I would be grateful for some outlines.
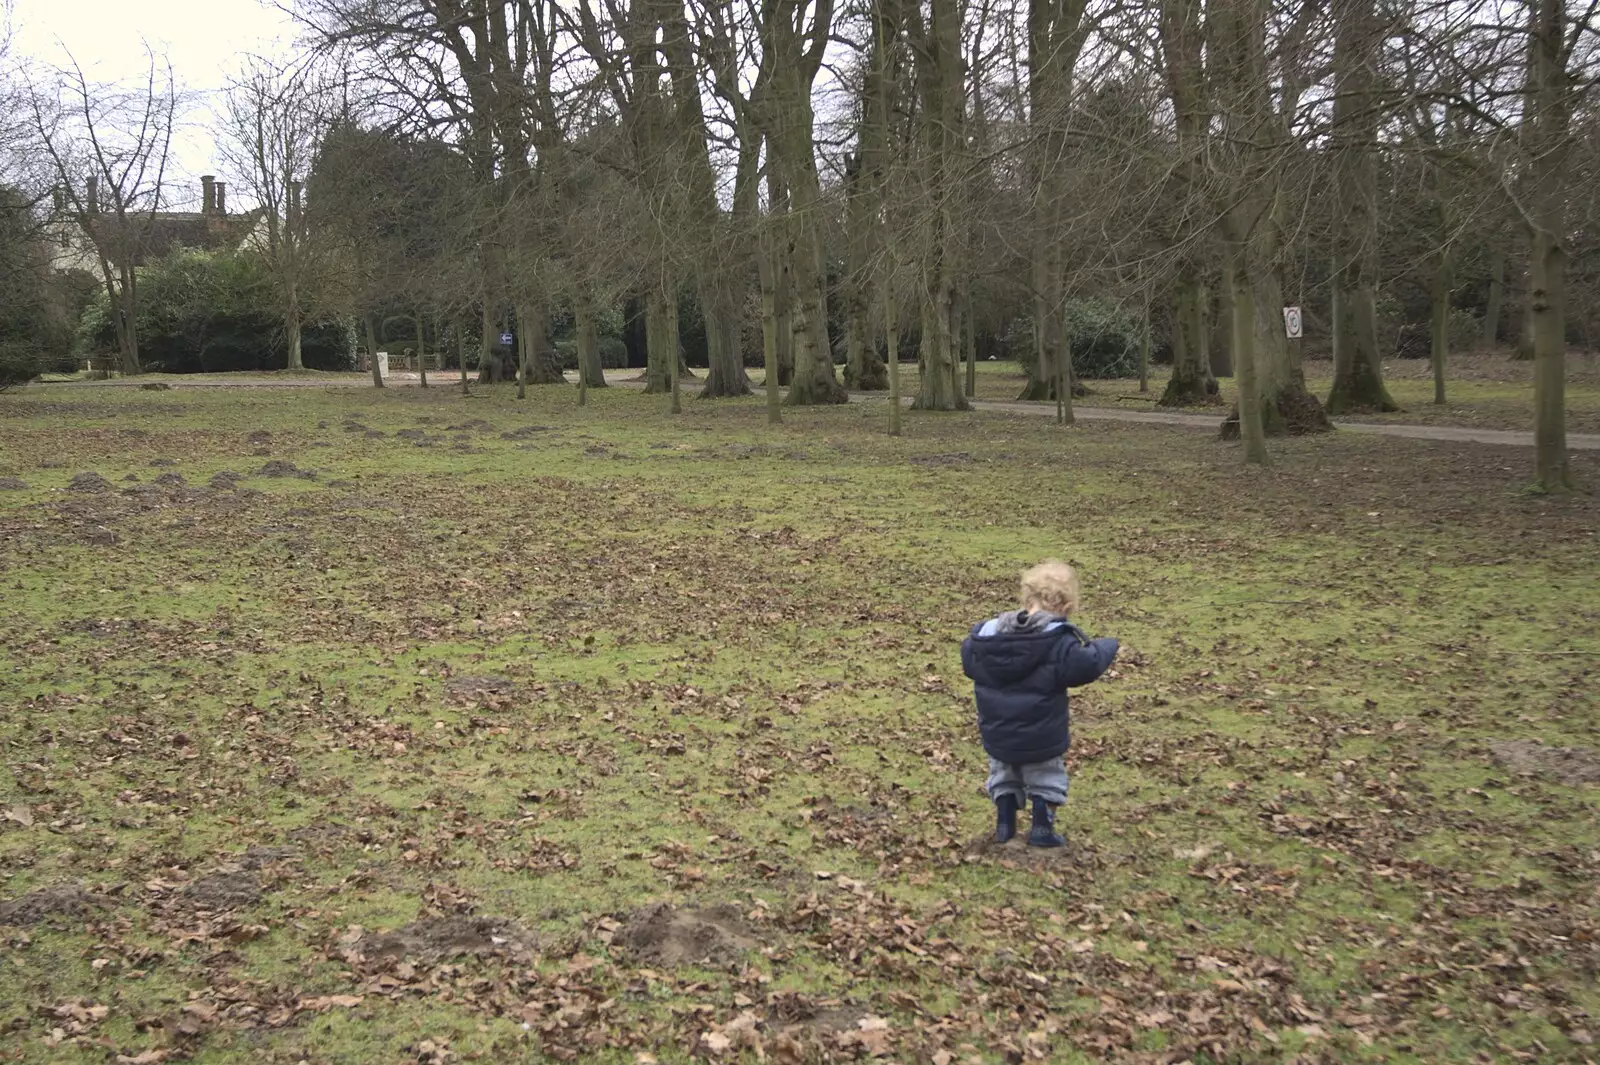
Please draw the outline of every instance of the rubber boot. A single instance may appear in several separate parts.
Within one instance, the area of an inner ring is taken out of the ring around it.
[[[1012,793],[999,795],[994,800],[997,812],[996,828],[994,838],[996,843],[1006,843],[1016,835],[1016,822],[1020,804],[1018,796]]]
[[[1065,839],[1054,831],[1054,819],[1055,807],[1039,798],[1033,798],[1032,803],[1032,825],[1027,844],[1032,847],[1049,848],[1059,848],[1065,845]]]

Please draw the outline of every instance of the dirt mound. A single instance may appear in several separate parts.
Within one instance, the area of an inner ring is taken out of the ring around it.
[[[178,465],[177,461],[169,458],[153,458],[148,464],[153,467],[170,467]]]
[[[256,472],[256,476],[274,478],[296,477],[311,480],[315,479],[317,475],[314,470],[302,469],[285,460],[273,460],[266,463]]]
[[[682,910],[665,903],[655,903],[634,911],[613,941],[644,961],[669,966],[707,963],[720,966],[736,962],[740,954],[758,946],[736,907],[729,905],[693,910]]]
[[[246,439],[248,443],[255,445],[265,444],[270,442],[272,438],[271,432],[263,429],[253,431],[247,435]]]
[[[530,425],[500,433],[500,438],[508,440],[525,440],[542,433],[552,431],[554,427],[537,425]]]
[[[172,385],[162,382],[149,382],[140,385],[139,388],[144,391],[166,391],[171,390]]]
[[[1496,763],[1514,772],[1550,777],[1566,785],[1600,784],[1600,750],[1584,747],[1549,747],[1534,741],[1509,740],[1490,742],[1489,747],[1491,755]]]
[[[992,834],[985,834],[974,839],[967,844],[965,851],[969,858],[1007,866],[1038,868],[1077,863],[1086,857],[1070,840],[1065,847],[1053,848],[1029,847],[1026,842],[1027,824],[1019,824],[1017,837],[1008,843],[1000,844],[994,841]]]
[[[181,473],[174,472],[168,472],[160,475],[154,479],[154,484],[169,487],[186,487],[188,483]]]
[[[422,919],[397,930],[379,933],[354,927],[340,940],[339,956],[352,963],[393,963],[406,958],[431,964],[463,956],[503,955],[520,958],[529,957],[537,951],[537,940],[533,933],[512,921],[491,917],[439,917]]]
[[[184,888],[183,896],[197,908],[215,911],[229,910],[256,903],[263,894],[259,878],[254,871],[245,869],[237,871],[221,871],[209,874],[193,881]]]
[[[101,493],[113,490],[113,485],[98,473],[92,472],[83,472],[74,476],[68,487],[68,491],[87,493]]]
[[[223,470],[212,476],[208,483],[212,488],[220,490],[234,490],[243,479],[242,475],[233,471]]]
[[[27,485],[21,479],[13,476],[0,477],[0,491],[12,491],[27,490]]]
[[[82,918],[105,904],[100,896],[89,893],[77,884],[58,884],[0,903],[0,925],[34,925],[54,917]]]

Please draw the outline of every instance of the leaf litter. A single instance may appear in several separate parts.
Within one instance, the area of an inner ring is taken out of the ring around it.
[[[316,463],[361,494],[285,484],[292,494],[18,496],[0,511],[7,607],[0,635],[20,666],[0,682],[9,712],[0,729],[18,791],[0,822],[5,908],[42,917],[3,928],[15,964],[0,992],[39,1004],[11,1032],[28,1055],[90,1061],[277,1054],[281,1060],[501,1060],[534,1050],[550,1058],[1030,1061],[1068,1052],[1132,1061],[1342,1059],[1361,1053],[1453,1060],[1575,1057],[1592,1045],[1599,853],[1591,789],[1538,767],[1462,757],[1500,742],[1593,749],[1592,665],[1585,656],[1488,659],[1559,616],[1561,648],[1595,648],[1597,620],[1573,574],[1593,547],[1593,501],[1555,505],[1521,496],[1493,449],[1428,448],[1428,484],[1406,482],[1420,452],[1394,441],[1287,442],[1277,470],[1247,479],[1224,448],[1172,456],[1170,434],[1102,425],[1064,435],[1005,419],[915,420],[913,439],[889,442],[860,409],[796,413],[782,436],[764,436],[759,407],[692,407],[674,423],[630,395],[599,396],[588,414],[541,395],[537,451],[489,436],[484,456],[369,447],[359,433],[462,422],[444,395],[291,397],[218,391],[133,438],[95,422],[138,393],[89,410],[7,418],[2,429],[18,470],[51,487],[79,468],[117,479],[141,453],[182,455],[185,479],[204,483],[268,442],[281,462],[304,461],[308,415],[352,430]],[[1019,564],[1058,551],[1083,564],[1089,627],[1125,638],[1117,675],[1077,696],[1065,856],[972,842],[991,817],[953,648],[971,621],[1008,601]],[[134,577],[59,551],[63,533],[114,527]],[[773,480],[764,465],[803,444],[828,481]],[[493,389],[484,400],[503,426],[527,414]],[[96,903],[40,902],[65,883]],[[578,462],[597,438],[611,462]],[[67,950],[89,968],[52,965]]]

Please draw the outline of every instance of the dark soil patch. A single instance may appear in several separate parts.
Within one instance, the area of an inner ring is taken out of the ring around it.
[[[229,910],[253,904],[261,898],[263,891],[259,878],[254,870],[245,869],[237,871],[221,871],[204,876],[188,884],[183,890],[183,896],[197,908],[215,911]]]
[[[1533,741],[1509,740],[1491,742],[1489,746],[1491,755],[1496,763],[1514,772],[1549,777],[1567,785],[1600,784],[1600,750],[1584,747],[1549,747]]]
[[[554,427],[533,425],[501,433],[500,438],[508,440],[524,440],[541,433],[552,431]]]
[[[459,425],[447,426],[447,431],[487,431],[492,430],[493,426],[481,419],[473,419]]]
[[[211,477],[208,483],[212,488],[220,490],[233,490],[243,479],[242,475],[232,471],[224,470],[217,473]]]
[[[967,844],[965,851],[970,858],[1002,865],[1036,869],[1067,864],[1081,864],[1084,857],[1070,839],[1065,847],[1053,848],[1030,847],[1026,842],[1028,827],[1024,822],[1018,825],[1018,836],[1011,841],[1003,844],[996,843],[991,834],[979,836]]]
[[[314,481],[317,475],[314,470],[299,468],[291,462],[284,460],[274,460],[266,463],[256,472],[256,476],[275,478],[295,477]]]
[[[162,474],[155,478],[154,484],[170,487],[186,487],[188,483],[181,473],[173,472],[168,472]]]
[[[113,485],[98,473],[92,472],[83,472],[74,476],[68,487],[69,491],[84,493],[98,493],[107,492],[113,490]]]
[[[976,460],[970,453],[962,452],[938,454],[914,457],[909,460],[913,465],[934,466],[938,467],[971,464]]]
[[[400,439],[415,441],[420,441],[426,439],[426,434],[425,430],[417,429],[403,429],[397,431],[394,435]]]
[[[513,692],[516,686],[509,678],[489,675],[487,676],[474,676],[452,677],[445,682],[445,690],[451,697],[463,699],[473,699],[493,695],[507,695]]]
[[[15,477],[0,477],[0,491],[11,491],[26,490],[28,485],[19,478]]]
[[[248,434],[246,438],[247,442],[253,445],[263,445],[271,442],[272,435],[268,430],[255,430]]]
[[[679,909],[662,901],[633,911],[614,941],[641,960],[670,967],[700,963],[724,965],[736,962],[741,954],[757,947],[757,941],[750,933],[738,909],[730,905],[694,910]]]
[[[387,434],[381,430],[371,429],[367,429],[363,434],[364,438],[369,439],[387,439]]]
[[[388,932],[367,932],[341,945],[341,956],[353,963],[390,963],[411,959],[430,964],[464,956],[502,955],[515,958],[528,958],[537,952],[538,943],[533,933],[512,921],[491,917],[439,917],[422,919],[400,929]]]
[[[0,903],[0,924],[21,926],[37,924],[55,917],[82,918],[105,905],[103,898],[86,891],[78,884],[58,884]]]

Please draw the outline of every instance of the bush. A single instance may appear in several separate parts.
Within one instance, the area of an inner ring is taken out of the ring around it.
[[[1066,307],[1066,325],[1071,347],[1074,372],[1083,379],[1110,379],[1137,376],[1142,327],[1136,318],[1114,301],[1099,298],[1068,300]],[[1032,361],[1034,349],[1033,320],[1030,315],[1020,315],[1012,320],[999,340],[999,348],[1005,357],[1026,365]]]
[[[1137,376],[1142,331],[1139,321],[1112,300],[1097,299],[1069,300],[1066,306],[1066,325],[1071,344],[1073,366],[1078,377],[1085,379],[1111,379]]]
[[[620,337],[607,335],[598,337],[597,347],[603,369],[618,369],[627,367],[627,349]],[[555,346],[562,370],[574,371],[578,368],[576,338],[564,338],[556,341]]]
[[[0,339],[0,392],[32,380],[45,370],[44,364],[37,347],[22,341]]]
[[[248,253],[214,252],[180,249],[139,271],[140,295],[137,325],[141,364],[148,370],[172,373],[279,370],[287,366],[287,346],[280,313],[271,304],[271,286],[259,259]],[[348,370],[355,365],[354,333],[350,323],[337,319],[313,320],[302,325],[302,360],[309,369]],[[86,353],[116,350],[116,341],[107,298],[102,293],[79,320],[78,348]]]

